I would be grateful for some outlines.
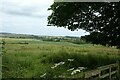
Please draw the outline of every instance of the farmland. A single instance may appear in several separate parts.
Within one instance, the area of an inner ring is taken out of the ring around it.
[[[88,70],[96,68],[96,67],[112,63],[114,63],[118,60],[120,60],[120,54],[118,53],[118,49],[117,49],[114,47],[107,47],[99,45],[85,44],[75,44],[67,42],[57,42],[45,41],[34,39],[21,39],[9,38],[5,38],[2,40],[6,43],[3,45],[2,62],[2,73],[3,73],[2,77],[5,78],[33,78],[48,77],[52,77],[56,76],[57,77],[61,75],[68,76],[70,76],[72,72],[73,71],[67,71],[72,68],[74,68],[75,69],[79,67],[83,67],[87,69],[84,70]],[[54,68],[52,67],[57,63],[61,63],[59,62],[64,63]]]

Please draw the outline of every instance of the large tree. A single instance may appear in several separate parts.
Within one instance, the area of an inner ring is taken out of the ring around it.
[[[77,29],[82,29],[87,31],[91,34],[96,32],[97,33],[101,35],[99,36],[98,36],[100,40],[103,40],[104,37],[105,44],[110,44],[108,45],[120,47],[120,2],[109,2],[111,3],[105,2],[91,2],[93,3],[85,2],[54,2],[48,10],[52,10],[52,14],[49,16],[48,17],[48,25],[53,26],[61,27],[65,27],[72,31],[76,30]]]

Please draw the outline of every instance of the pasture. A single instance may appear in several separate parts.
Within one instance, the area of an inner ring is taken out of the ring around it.
[[[96,67],[112,63],[114,63],[118,60],[120,60],[120,54],[118,53],[118,49],[117,49],[113,47],[107,47],[99,45],[85,44],[76,44],[65,42],[54,42],[44,41],[32,39],[19,39],[7,38],[2,39],[5,41],[5,45],[2,46],[4,47],[3,50],[4,50],[2,54],[2,77],[5,78],[30,78],[51,77],[66,76],[70,76],[72,72],[72,69],[71,71],[67,71],[72,68],[77,69],[78,67],[82,67],[87,68],[84,70],[88,70],[96,68]],[[61,63],[64,62],[64,63],[53,68],[54,65],[61,62]],[[23,44],[26,43],[28,44]]]

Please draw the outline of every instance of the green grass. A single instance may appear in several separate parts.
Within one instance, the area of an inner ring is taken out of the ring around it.
[[[5,53],[2,54],[2,68],[3,78],[30,78],[34,77],[38,78],[45,73],[47,73],[48,78],[49,77],[57,75],[57,76],[61,75],[65,75],[68,74],[67,70],[72,67],[76,68],[81,66],[82,67],[87,67],[88,71],[90,69],[96,68],[96,67],[112,63],[114,63],[118,60],[120,60],[120,56],[118,53],[118,49],[114,48],[110,48],[99,45],[92,46],[92,44],[85,44],[79,45],[66,42],[50,42],[38,40],[26,39],[11,39],[7,38],[3,40],[7,43],[4,45],[5,49]],[[58,67],[54,69],[51,69],[52,65],[53,67],[55,63],[58,63],[62,61],[66,62],[65,63],[65,64]],[[20,42],[26,42],[30,44],[17,44]],[[69,59],[74,59],[74,61],[70,63],[68,60]]]

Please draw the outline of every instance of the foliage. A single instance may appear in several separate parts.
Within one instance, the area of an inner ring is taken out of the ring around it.
[[[60,2],[56,2],[47,10],[52,10],[52,14],[48,17],[48,25],[53,26],[61,27],[65,27],[72,31],[78,29],[82,29],[94,34],[93,32],[97,32],[99,35],[95,34],[97,35],[94,37],[95,36],[90,37],[93,38],[90,40],[94,41],[93,37],[94,38],[98,37],[102,40],[103,38],[105,42],[104,45],[108,44],[112,46],[116,45],[117,46],[119,47],[120,45],[119,41],[120,41],[120,9],[120,2],[109,2],[111,3],[105,2],[100,2],[98,3],[94,2],[90,3],[84,2],[80,3],[70,2],[72,3],[67,2],[63,2],[59,3]],[[103,43],[99,42],[100,40],[96,42],[101,44]]]
[[[89,35],[81,36],[81,39],[85,40],[87,42],[91,42],[93,44],[100,44],[106,46],[106,45],[108,38],[105,38],[105,35],[100,34],[102,33],[95,32],[93,32]],[[116,46],[113,44],[111,44],[111,46]],[[109,43],[109,45],[110,45],[110,44]]]

